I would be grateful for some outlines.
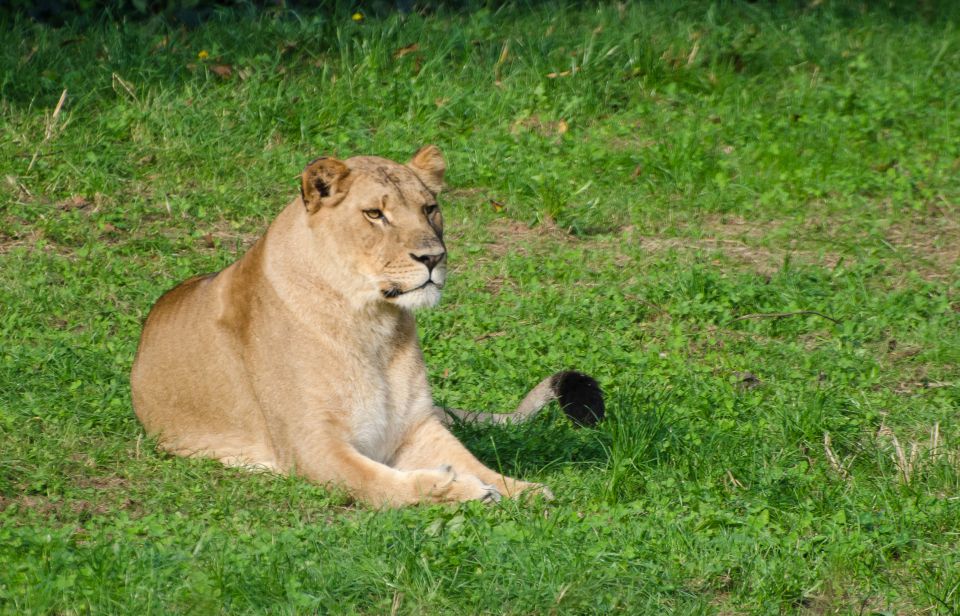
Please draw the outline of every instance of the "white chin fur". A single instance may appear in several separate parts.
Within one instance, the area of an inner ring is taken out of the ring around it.
[[[441,295],[441,289],[435,285],[428,285],[428,286],[412,291],[405,293],[391,301],[397,305],[408,310],[415,310],[423,308],[427,308],[435,306],[439,302]]]

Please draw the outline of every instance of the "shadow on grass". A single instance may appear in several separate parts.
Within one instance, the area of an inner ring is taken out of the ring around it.
[[[634,468],[654,466],[664,461],[667,451],[675,449],[669,442],[677,439],[679,425],[667,418],[673,405],[660,391],[644,391],[638,388],[625,393],[619,393],[608,400],[607,418],[595,427],[576,428],[554,402],[547,411],[527,423],[494,425],[457,423],[451,430],[485,464],[509,475],[521,475],[542,470],[547,467],[584,464],[609,467],[628,463]]]
[[[520,475],[559,464],[602,463],[607,460],[610,438],[602,428],[576,428],[563,414],[555,403],[550,409],[527,423],[513,424],[470,424],[459,422],[451,428],[454,433],[483,464],[509,475]]]

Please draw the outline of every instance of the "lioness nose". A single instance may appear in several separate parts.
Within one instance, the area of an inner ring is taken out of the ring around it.
[[[410,256],[415,260],[422,263],[431,271],[445,258],[445,251],[438,254],[424,254],[418,255],[410,252]]]

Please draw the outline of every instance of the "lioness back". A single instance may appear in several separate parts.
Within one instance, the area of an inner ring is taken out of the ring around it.
[[[132,398],[135,413],[149,434],[159,436],[159,445],[172,453],[189,456],[200,455],[220,459],[229,464],[248,464],[274,469],[277,465],[268,442],[261,437],[266,434],[266,427],[255,407],[253,393],[242,375],[242,363],[234,331],[229,326],[228,311],[223,301],[225,279],[222,272],[191,278],[162,295],[151,311],[145,324],[131,376]]]

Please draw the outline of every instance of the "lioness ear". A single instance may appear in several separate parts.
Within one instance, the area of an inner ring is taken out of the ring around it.
[[[418,150],[407,164],[416,174],[428,189],[435,195],[439,193],[443,187],[443,179],[446,168],[446,164],[438,147],[434,145],[426,145]]]
[[[336,159],[327,157],[321,157],[310,162],[302,173],[301,180],[301,192],[303,201],[308,212],[312,213],[316,211],[323,205],[333,205],[341,200],[349,187],[350,179],[350,169],[342,162]]]

